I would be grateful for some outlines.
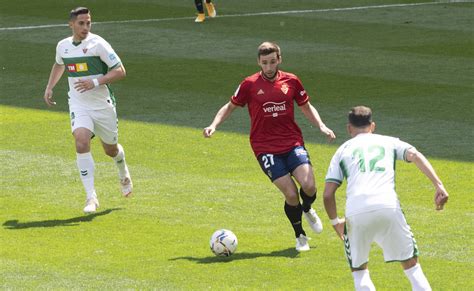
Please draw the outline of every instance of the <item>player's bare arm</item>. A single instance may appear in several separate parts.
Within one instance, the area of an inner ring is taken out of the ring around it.
[[[407,161],[412,162],[430,179],[433,184],[435,188],[434,202],[437,210],[441,210],[444,208],[444,204],[448,202],[449,195],[440,179],[437,175],[434,169],[431,164],[422,153],[418,152],[415,148],[411,148],[407,150],[406,159]]]
[[[49,79],[44,93],[44,97],[43,97],[45,102],[48,106],[49,107],[56,105],[56,103],[53,98],[53,89],[60,79],[65,70],[65,66],[60,64],[54,63],[52,67]]]
[[[345,222],[344,219],[339,219],[337,213],[337,209],[335,195],[336,191],[339,186],[338,184],[330,182],[326,182],[324,191],[323,195],[324,205],[329,218],[330,219],[334,229],[341,240],[344,240],[344,226]]]
[[[237,106],[232,103],[233,102],[229,102],[223,106],[217,113],[213,121],[208,127],[204,128],[203,133],[204,137],[208,138],[212,136],[218,126],[228,118],[237,107]]]
[[[80,79],[76,82],[75,83],[75,88],[78,92],[82,93],[89,90],[93,89],[95,87],[104,84],[110,84],[114,82],[122,79],[126,76],[126,72],[124,67],[121,65],[109,71],[107,74],[96,79],[95,80],[97,80],[97,85],[94,83],[94,79]]]
[[[321,119],[321,118],[318,112],[315,107],[310,104],[310,102],[308,102],[303,105],[299,106],[301,110],[305,116],[312,124],[320,129],[321,133],[322,133],[327,136],[328,141],[333,141],[336,137],[333,131],[326,126]]]

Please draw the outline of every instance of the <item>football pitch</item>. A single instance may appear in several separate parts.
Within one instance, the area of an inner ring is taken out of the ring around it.
[[[470,1],[376,0],[215,0],[218,16],[201,24],[194,23],[195,8],[192,0],[114,0],[54,1],[0,0],[0,214],[0,289],[147,289],[353,290],[353,282],[344,253],[343,243],[336,237],[324,210],[321,193],[328,164],[337,147],[347,139],[346,114],[353,105],[367,105],[373,109],[378,133],[396,136],[413,145],[428,157],[451,195],[444,211],[436,212],[433,201],[434,187],[414,165],[398,162],[396,188],[407,219],[414,233],[420,252],[420,262],[433,290],[474,290],[474,264],[474,198],[474,3]],[[314,207],[323,221],[325,229],[321,234],[311,234],[311,251],[299,254],[295,250],[293,231],[283,211],[283,197],[261,171],[248,142],[249,120],[246,108],[235,111],[210,139],[202,138],[202,129],[211,122],[217,110],[227,102],[243,78],[257,71],[256,47],[265,40],[276,41],[282,49],[282,69],[298,75],[324,121],[338,136],[332,145],[295,109],[312,160],[319,192]],[[125,149],[134,184],[134,196],[129,199],[121,198],[115,165],[103,152],[98,140],[94,139],[92,152],[96,163],[96,188],[101,206],[95,214],[83,215],[85,195],[77,170],[73,139],[70,133],[67,99],[67,77],[63,77],[54,90],[57,106],[48,110],[42,98],[54,60],[56,43],[71,34],[66,24],[68,11],[79,4],[92,10],[93,32],[102,36],[115,48],[127,71],[127,77],[113,85],[119,118],[119,140]],[[373,245],[369,266],[372,279],[378,290],[410,290],[410,285],[398,263],[384,263],[381,249]],[[238,251],[229,258],[215,257],[209,249],[209,237],[219,228],[231,229],[239,239]],[[341,216],[345,199],[345,182],[336,195]]]

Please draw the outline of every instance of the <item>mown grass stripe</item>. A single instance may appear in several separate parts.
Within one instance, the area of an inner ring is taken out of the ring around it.
[[[427,5],[468,2],[470,1],[450,1],[446,2],[427,2],[403,4],[374,5],[370,6],[345,7],[343,8],[314,9],[298,10],[294,10],[262,12],[220,15],[218,16],[219,18],[238,17],[266,16],[311,13],[332,12],[349,11],[358,10],[375,9],[399,7],[403,7]],[[111,21],[93,22],[94,25],[103,24],[135,23],[150,22],[162,22],[194,19],[194,17],[175,17],[173,18],[140,19],[123,20],[117,21]],[[45,25],[38,25],[14,27],[6,27],[0,28],[0,31],[19,30],[25,30],[49,28],[62,27],[68,26],[68,24],[49,24]]]

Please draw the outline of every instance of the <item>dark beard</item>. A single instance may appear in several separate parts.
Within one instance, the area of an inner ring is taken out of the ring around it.
[[[275,79],[274,78],[277,76],[278,73],[278,70],[276,70],[273,76],[269,78],[263,71],[262,69],[262,76],[266,79],[270,81]]]

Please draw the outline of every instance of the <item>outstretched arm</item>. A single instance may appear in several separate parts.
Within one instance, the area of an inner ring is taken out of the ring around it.
[[[81,79],[77,81],[74,85],[75,89],[81,93],[86,92],[84,91],[90,90],[97,86],[104,84],[109,84],[124,78],[126,76],[126,72],[124,67],[123,65],[119,65],[119,66],[113,69],[112,69],[104,75],[96,79]],[[96,80],[97,84],[94,83],[94,80]]]
[[[230,102],[229,102],[223,106],[217,113],[212,123],[208,127],[204,128],[203,133],[204,137],[211,137],[214,132],[219,125],[226,120],[237,107],[237,106]]]
[[[322,121],[318,112],[315,107],[310,104],[310,102],[308,102],[303,105],[299,107],[303,113],[308,120],[314,125],[319,128],[322,133],[327,136],[328,141],[333,141],[336,137],[333,131],[327,127],[326,126]]]
[[[337,211],[335,196],[335,193],[339,185],[335,183],[331,182],[326,182],[324,191],[323,195],[324,205],[329,218],[334,229],[341,240],[344,240],[344,226],[345,220],[338,218]]]
[[[52,67],[47,86],[44,93],[44,97],[43,97],[46,104],[50,107],[54,105],[56,105],[56,103],[53,98],[53,89],[60,79],[65,70],[65,66],[60,64],[54,63]]]
[[[407,149],[406,160],[410,162],[414,162],[417,167],[430,179],[433,184],[435,188],[435,193],[434,200],[437,210],[442,210],[445,204],[448,200],[449,195],[443,185],[442,182],[437,175],[434,169],[430,163],[423,154],[419,152],[414,148]]]

